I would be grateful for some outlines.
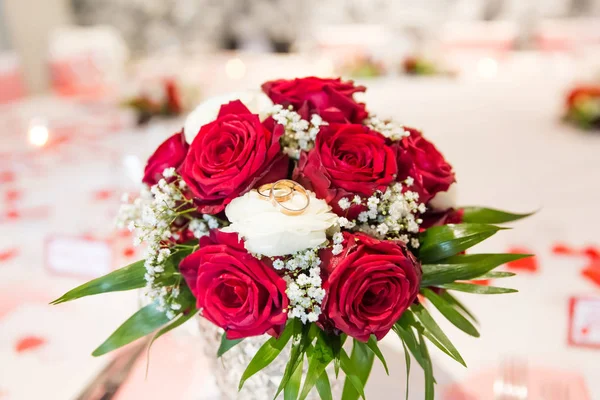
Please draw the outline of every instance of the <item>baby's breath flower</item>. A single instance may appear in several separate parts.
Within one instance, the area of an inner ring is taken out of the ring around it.
[[[279,124],[284,126],[285,130],[281,140],[282,147],[284,152],[294,159],[298,159],[301,151],[307,151],[313,148],[316,137],[318,134],[321,126],[328,125],[319,115],[313,114],[311,117],[310,122],[302,119],[300,115],[292,109],[292,107],[285,108],[281,105],[277,104],[273,106],[271,113],[274,120]]]

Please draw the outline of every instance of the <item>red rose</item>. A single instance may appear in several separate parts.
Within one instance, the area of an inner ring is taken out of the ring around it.
[[[343,82],[340,78],[336,79],[327,79],[312,77],[308,77],[291,80],[277,80],[264,83],[262,89],[272,101],[285,107],[291,105],[304,119],[309,120],[312,114],[318,114],[327,122],[339,122],[362,123],[368,116],[364,103],[358,103],[353,98],[354,93],[366,91],[365,86],[355,86],[352,81]]]
[[[407,176],[411,176],[415,181],[414,185],[411,189],[419,193],[419,201],[425,203],[429,202],[438,192],[447,191],[452,183],[455,182],[455,175],[451,166],[433,144],[424,138],[418,130],[410,128],[404,128],[410,132],[410,136],[404,138],[392,145],[397,149],[398,171],[398,180],[404,180]]]
[[[286,282],[275,271],[272,267],[250,255],[239,240],[237,234],[228,233],[212,230],[210,237],[200,238],[200,249],[186,257],[180,264],[180,270],[197,301],[197,308],[202,310],[202,315],[211,322],[225,330],[229,340],[264,334],[280,335],[288,316],[284,311],[289,303],[285,294]]]
[[[150,186],[156,184],[162,177],[163,171],[167,168],[178,168],[184,160],[188,151],[189,146],[186,141],[183,131],[174,135],[169,138],[161,144],[149,159],[146,166],[143,182]]]
[[[341,124],[333,124],[322,128],[315,142],[315,148],[308,152],[301,153],[300,159],[294,174],[294,179],[315,192],[316,196],[327,201],[336,213],[343,215],[347,213],[338,206],[338,201],[344,197],[350,200],[357,194],[367,198],[377,190],[385,191],[386,187],[396,179],[397,165],[393,149],[388,146],[384,137],[380,134],[361,125]],[[358,209],[352,208],[348,214],[351,217],[357,213]]]
[[[380,341],[400,318],[402,314],[415,300],[418,293],[422,274],[420,264],[403,243],[390,241],[380,241],[362,233],[354,234],[344,232],[344,249],[342,253],[333,257],[323,266],[329,275],[323,286],[327,294],[323,301],[323,318],[320,322],[323,327],[331,326],[365,343],[372,333]]]
[[[287,173],[288,159],[280,151],[279,138],[284,131],[279,124],[273,131],[260,122],[258,115],[253,114],[239,101],[233,101],[221,107],[217,120],[202,127],[192,143],[187,156],[181,168],[181,174],[194,196],[199,211],[208,214],[220,213],[230,201],[250,190],[261,180],[272,182],[286,177]]]

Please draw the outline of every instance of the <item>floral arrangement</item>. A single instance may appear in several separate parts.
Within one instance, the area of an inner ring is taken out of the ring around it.
[[[214,352],[220,356],[248,337],[264,335],[265,341],[241,376],[240,389],[246,380],[273,362],[286,346],[292,349],[275,398],[283,391],[286,398],[306,398],[315,387],[322,400],[332,398],[328,365],[346,375],[342,399],[364,398],[364,390],[375,356],[388,368],[377,343],[388,334],[397,335],[404,347],[408,370],[413,356],[426,375],[426,399],[433,399],[434,380],[428,345],[434,345],[464,366],[464,359],[427,310],[432,306],[463,332],[478,337],[475,319],[452,293],[496,294],[516,292],[512,289],[479,285],[475,280],[508,277],[512,273],[492,271],[504,263],[529,256],[524,254],[464,254],[467,249],[505,228],[495,225],[527,217],[488,208],[455,206],[451,200],[456,175],[448,161],[419,130],[377,117],[353,97],[366,89],[340,79],[310,78],[269,81],[261,87],[274,104],[263,119],[238,100],[222,105],[217,116],[194,132],[178,132],[162,143],[148,161],[143,180],[146,186],[138,198],[125,200],[118,223],[134,232],[136,243],[147,245],[144,259],[78,287],[55,300],[54,304],[107,292],[143,289],[149,304],[139,310],[92,353],[100,356],[149,334],[157,338],[198,315],[223,329],[221,347]]]
[[[409,56],[404,59],[401,66],[401,69],[403,73],[408,75],[423,76],[444,75],[452,77],[456,74],[452,71],[445,69],[433,61],[420,56]]]
[[[354,78],[373,78],[382,76],[386,74],[386,68],[382,62],[367,54],[360,53],[350,56],[344,60],[338,68],[340,73]]]
[[[154,86],[149,91],[146,87],[146,90],[137,96],[125,101],[124,105],[136,111],[138,124],[142,125],[148,122],[154,117],[160,116],[165,117],[172,117],[180,115],[184,110],[183,100],[178,84],[172,79],[167,79]]]
[[[566,110],[564,118],[565,120],[578,126],[583,129],[600,129],[600,86],[592,86],[580,86],[576,87],[569,92],[566,101]]]

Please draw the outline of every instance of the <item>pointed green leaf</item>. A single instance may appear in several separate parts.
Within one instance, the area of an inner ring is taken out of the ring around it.
[[[303,365],[304,357],[302,357],[296,367],[290,378],[285,386],[284,393],[284,400],[297,400],[300,389],[301,381],[303,373]]]
[[[472,224],[452,224],[433,227],[426,230],[420,234],[420,240],[421,246],[418,252],[418,257],[421,262],[427,264],[450,257],[459,253],[490,237],[498,231],[506,228],[491,225],[470,223]]]
[[[487,273],[476,278],[481,279],[498,279],[512,277],[516,275],[515,273],[503,271],[491,271]]]
[[[479,337],[480,335],[476,328],[461,314],[441,297],[429,289],[424,289],[423,293],[440,312],[448,320],[459,329],[468,334],[475,337]]]
[[[518,292],[517,290],[508,288],[495,287],[475,284],[465,283],[456,282],[442,285],[439,285],[440,288],[476,294],[497,294],[514,293]]]
[[[424,369],[424,362],[421,355],[415,335],[413,331],[409,325],[407,325],[402,319],[394,325],[393,330],[407,347],[419,365]]]
[[[319,394],[321,400],[333,400],[331,387],[327,371],[324,371],[318,379],[316,383],[316,387]]]
[[[425,363],[424,373],[425,375],[425,400],[434,400],[434,389],[435,379],[433,373],[433,368],[430,356],[427,347],[426,343],[422,335],[419,332],[419,347]]]
[[[409,392],[409,383],[410,375],[411,361],[409,351],[407,347],[405,341],[401,340],[403,346],[405,359],[406,375],[406,380],[405,378],[406,386],[406,400],[408,400]]]
[[[458,351],[429,313],[422,305],[418,304],[412,306],[411,309],[426,330],[422,334],[441,350],[466,367],[466,364]]]
[[[166,316],[164,312],[157,309],[155,302],[139,310],[127,320],[101,345],[91,354],[94,356],[100,356],[119,348],[153,332],[170,321]]]
[[[341,355],[341,367],[346,375],[346,380],[343,389],[342,399],[347,400],[356,400],[360,397],[365,398],[364,393],[364,386],[365,386],[371,371],[374,360],[374,353],[370,351],[366,344],[354,339],[351,357],[348,357],[347,353],[342,348]]]
[[[385,359],[381,351],[378,346],[378,345],[376,338],[372,334],[367,343],[368,348],[374,353],[383,365],[387,375],[389,375],[389,372],[387,364]]]
[[[434,264],[422,264],[423,275],[420,287],[426,287],[444,284],[453,282],[457,280],[469,280],[477,278],[489,272],[502,264],[532,256],[528,254],[510,254],[480,254],[458,255],[441,260]]]
[[[319,377],[324,373],[327,366],[334,359],[333,352],[322,337],[320,334],[319,336],[313,350],[308,358],[309,361],[308,368],[300,396],[300,400],[306,399],[312,389],[315,385]]]
[[[304,354],[308,351],[311,346],[311,343],[313,339],[313,332],[310,331],[314,325],[311,324],[310,326],[302,324],[300,320],[295,319],[289,323],[294,324],[293,329],[293,337],[296,338],[293,342],[290,353],[290,357],[287,364],[278,388],[273,398],[275,400],[277,397],[285,387],[300,363],[303,363],[304,359]]]
[[[439,295],[450,304],[454,306],[457,310],[461,311],[464,315],[468,316],[473,322],[478,323],[477,319],[472,312],[457,299],[447,291],[443,290]]]
[[[495,209],[471,206],[462,208],[463,212],[463,222],[468,223],[475,223],[498,224],[514,221],[531,216],[535,212],[521,214],[513,213]]]
[[[264,343],[250,362],[243,374],[240,380],[238,390],[241,390],[246,380],[270,364],[278,356],[289,341],[293,333],[295,324],[292,323],[288,323],[279,338],[272,337]]]
[[[219,348],[217,352],[217,356],[218,358],[234,347],[242,341],[244,339],[236,339],[230,340],[226,338],[226,333],[223,333],[221,338],[221,342]]]
[[[59,298],[50,303],[54,305],[87,296],[111,292],[124,291],[136,289],[144,287],[146,283],[144,276],[146,272],[144,265],[144,260],[140,260],[125,267],[114,271],[108,274],[88,282],[73,289],[63,295]]]

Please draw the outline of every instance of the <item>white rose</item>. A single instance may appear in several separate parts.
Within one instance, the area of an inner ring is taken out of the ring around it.
[[[443,192],[438,192],[430,201],[429,205],[432,210],[437,211],[443,211],[447,210],[451,208],[455,208],[457,204],[457,193],[458,191],[456,183],[452,183],[448,190]]]
[[[184,133],[189,144],[197,134],[202,126],[215,120],[217,117],[221,106],[235,100],[240,100],[250,111],[259,115],[261,119],[265,118],[267,113],[272,107],[272,102],[264,93],[257,91],[247,91],[243,92],[236,92],[213,97],[203,102],[192,111],[188,116],[184,125]]]
[[[292,254],[302,250],[318,247],[326,241],[326,230],[336,223],[337,218],[325,201],[316,198],[312,192],[308,192],[310,199],[310,203],[307,209],[301,215],[286,215],[281,212],[267,200],[264,199],[254,190],[233,200],[225,209],[226,215],[231,224],[222,230],[226,232],[235,232],[245,239],[245,247],[249,252],[271,257]],[[293,198],[284,203],[286,207],[299,209],[304,205],[306,200],[303,195],[296,193]]]

